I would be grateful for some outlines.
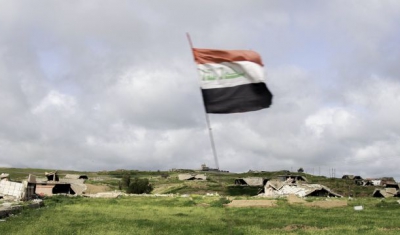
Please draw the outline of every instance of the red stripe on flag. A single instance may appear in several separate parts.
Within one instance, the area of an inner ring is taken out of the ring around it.
[[[193,52],[195,59],[196,64],[215,63],[230,62],[241,61],[250,61],[258,64],[263,66],[260,55],[257,52],[249,50],[221,50],[207,49],[203,49],[193,48]]]

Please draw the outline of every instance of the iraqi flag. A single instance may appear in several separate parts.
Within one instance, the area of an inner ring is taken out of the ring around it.
[[[207,113],[236,113],[260,110],[269,107],[272,102],[272,94],[268,89],[264,81],[264,73],[261,58],[258,53],[248,50],[223,50],[203,49],[193,48],[193,53],[200,75],[200,82],[205,108]]]

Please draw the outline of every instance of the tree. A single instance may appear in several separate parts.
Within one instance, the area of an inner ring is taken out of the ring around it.
[[[136,178],[134,178],[133,182],[132,180],[126,192],[128,193],[137,194],[149,193],[153,190],[153,186],[150,184],[148,179],[146,178],[142,179]]]
[[[299,173],[303,173],[304,171],[305,170],[301,167],[300,167],[297,172]]]
[[[120,188],[122,189],[130,187],[129,186],[131,181],[131,177],[130,174],[126,173],[122,176]]]

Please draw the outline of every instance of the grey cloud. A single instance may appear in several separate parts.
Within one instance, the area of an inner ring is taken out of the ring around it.
[[[214,163],[205,123],[196,70],[185,33],[189,32],[196,47],[231,49],[254,49],[262,55],[267,75],[266,80],[275,98],[270,109],[250,113],[227,115],[210,115],[221,168],[232,171],[297,169],[302,166],[309,172],[313,169],[327,175],[329,169],[336,168],[338,173],[363,174],[367,176],[393,175],[399,179],[400,175],[384,161],[390,161],[392,166],[397,164],[399,119],[398,102],[399,87],[397,59],[399,55],[399,9],[397,1],[367,1],[363,6],[341,1],[311,1],[307,4],[288,1],[255,1],[251,3],[239,1],[168,2],[150,1],[34,1],[1,1],[0,16],[0,154],[2,166],[57,168],[96,170],[124,168],[139,169],[198,168],[203,162],[213,167]]]

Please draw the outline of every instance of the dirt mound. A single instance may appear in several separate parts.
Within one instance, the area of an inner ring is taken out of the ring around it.
[[[348,205],[347,202],[348,201],[339,200],[341,201],[336,200],[334,201],[316,201],[309,203],[305,204],[308,206],[314,207],[327,208],[344,207]]]
[[[293,204],[300,203],[302,204],[307,202],[302,198],[300,198],[293,194],[289,195],[288,195],[287,199],[289,204]]]
[[[230,207],[273,207],[277,205],[277,201],[275,200],[233,200],[233,201],[225,206]]]
[[[308,202],[306,201],[302,198],[300,198],[295,195],[289,195],[287,198],[289,204],[299,204],[311,207],[330,208],[340,207],[344,207],[348,205],[346,200],[328,200],[318,201]]]
[[[111,191],[111,188],[109,186],[103,185],[86,184],[87,188],[85,192],[85,194],[95,194],[100,192],[104,192]]]

